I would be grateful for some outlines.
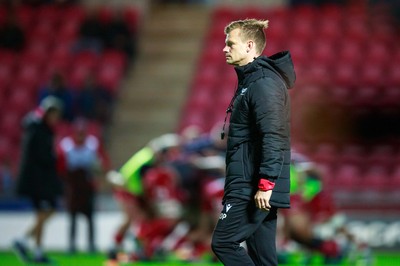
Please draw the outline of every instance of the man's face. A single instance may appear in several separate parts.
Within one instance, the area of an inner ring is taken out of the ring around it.
[[[240,36],[240,29],[235,29],[226,35],[225,46],[223,50],[224,54],[225,52],[226,61],[228,64],[236,66],[242,66],[247,64],[249,55],[247,51],[248,50],[247,43],[247,42],[242,40]]]
[[[57,110],[50,110],[46,115],[46,121],[49,126],[55,126],[57,124],[61,117],[61,112]]]

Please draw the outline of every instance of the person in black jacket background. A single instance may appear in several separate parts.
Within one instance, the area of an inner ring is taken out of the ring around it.
[[[24,135],[22,145],[22,154],[19,177],[17,183],[17,193],[22,196],[28,197],[32,202],[35,212],[35,223],[25,236],[14,243],[14,247],[23,260],[27,261],[31,260],[27,247],[28,240],[33,239],[35,243],[35,248],[33,260],[36,262],[46,263],[50,260],[43,254],[42,247],[42,237],[45,223],[54,212],[57,198],[62,192],[61,183],[57,176],[55,151],[53,143],[53,128],[60,118],[62,106],[62,103],[56,98],[52,96],[48,96],[42,100],[39,107],[25,117],[23,122],[24,130]]]
[[[227,115],[231,113],[228,137],[226,161],[226,176],[223,202],[224,206],[213,234],[212,249],[219,259],[226,265],[277,265],[277,261],[275,241],[276,233],[277,208],[290,208],[289,194],[290,190],[290,104],[288,89],[294,85],[295,75],[293,64],[289,52],[281,52],[269,57],[261,56],[266,44],[264,29],[268,28],[268,21],[249,19],[231,22],[225,29],[226,44],[223,50],[227,63],[234,66],[238,76],[238,84],[236,92],[227,111]],[[249,252],[239,245],[245,241]]]

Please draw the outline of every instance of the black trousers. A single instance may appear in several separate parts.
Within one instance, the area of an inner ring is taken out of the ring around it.
[[[269,212],[256,208],[254,200],[248,201],[236,198],[226,199],[226,201],[214,231],[212,242],[212,249],[218,258],[224,265],[231,266],[245,266],[249,265],[266,266],[271,266],[278,265],[276,250],[276,236],[277,214],[277,209],[273,207]],[[239,244],[246,240],[248,252]]]
[[[85,217],[87,219],[88,231],[88,251],[92,253],[95,249],[95,232],[94,225],[93,212],[91,211],[89,212],[84,212],[82,213]],[[71,212],[69,213],[70,217],[70,228],[69,241],[70,251],[74,252],[76,249],[76,226],[78,212]]]

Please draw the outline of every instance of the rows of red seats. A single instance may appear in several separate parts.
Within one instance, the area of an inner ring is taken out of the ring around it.
[[[39,89],[46,84],[53,73],[60,72],[66,79],[68,87],[72,89],[79,89],[83,84],[85,77],[90,73],[94,74],[99,84],[108,89],[115,95],[127,65],[127,58],[124,53],[116,50],[109,49],[98,54],[90,51],[84,51],[74,52],[74,46],[78,39],[79,28],[86,16],[86,11],[82,6],[76,5],[59,7],[54,5],[45,5],[38,7],[33,7],[22,5],[15,10],[18,22],[26,34],[26,44],[22,52],[16,52],[0,49],[0,111],[2,115],[0,119],[0,161],[6,158],[15,163],[19,157],[19,145],[21,134],[21,128],[20,123],[23,116],[37,104],[38,94]],[[139,11],[131,6],[121,10],[124,21],[131,27],[132,32],[136,31],[139,23]],[[99,11],[102,22],[107,23],[114,17],[116,11],[109,7],[101,7]],[[8,13],[5,8],[0,7],[0,25],[4,23]],[[67,126],[63,125],[60,129],[63,135]],[[100,124],[92,127],[101,127]]]
[[[297,8],[272,9],[254,8],[237,9],[230,7],[217,8],[212,17],[212,23],[204,42],[204,48],[198,64],[198,71],[194,79],[182,122],[181,127],[190,124],[197,124],[207,130],[221,117],[214,118],[204,114],[203,110],[214,110],[214,106],[228,105],[235,86],[236,80],[235,74],[231,67],[226,66],[222,50],[225,39],[223,30],[229,21],[251,17],[269,19],[271,24],[267,30],[267,43],[266,54],[272,54],[281,50],[290,50],[294,61],[298,78],[296,89],[301,90],[304,86],[315,85],[319,87],[325,87],[331,94],[333,101],[345,103],[350,99],[362,105],[367,104],[380,104],[384,106],[388,104],[399,106],[400,100],[400,68],[397,62],[400,60],[400,53],[398,31],[384,6],[374,7],[373,12],[368,12],[368,8],[364,6],[341,7],[336,5],[327,5],[323,7],[302,6]],[[218,107],[218,111],[225,109]]]

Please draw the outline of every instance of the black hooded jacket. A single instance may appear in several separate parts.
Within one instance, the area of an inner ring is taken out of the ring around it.
[[[231,197],[238,197],[248,200],[253,198],[257,190],[260,178],[264,178],[276,183],[269,203],[273,206],[283,208],[290,208],[289,196],[290,190],[290,104],[288,89],[294,85],[295,79],[294,67],[291,58],[290,53],[286,51],[278,53],[270,57],[260,56],[247,65],[235,68],[238,76],[238,88],[232,102],[232,110],[229,129],[226,160],[226,175],[224,199]]]
[[[24,131],[24,135],[22,143],[22,152],[19,176],[17,184],[17,194],[42,199],[54,198],[59,195],[62,191],[61,183],[57,175],[55,150],[53,143],[54,138],[53,130],[34,112],[30,112],[25,118],[23,122]]]

